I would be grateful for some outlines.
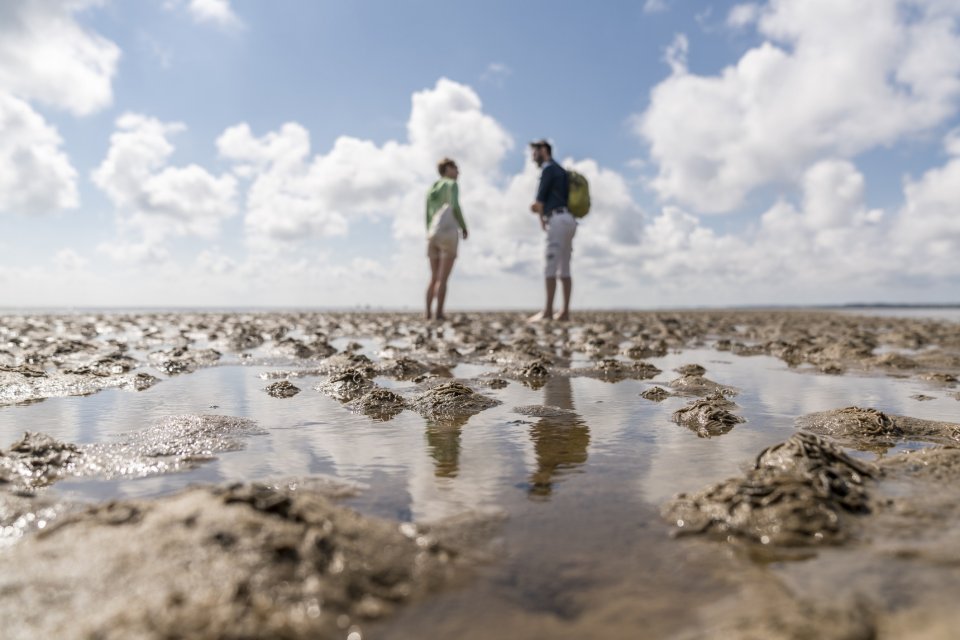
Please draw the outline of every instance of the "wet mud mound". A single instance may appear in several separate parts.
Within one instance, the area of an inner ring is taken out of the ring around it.
[[[730,410],[738,406],[721,393],[717,391],[708,397],[694,401],[672,414],[672,420],[676,423],[686,427],[694,432],[701,438],[708,438],[722,435],[732,430],[735,425],[746,421],[745,419]]]
[[[189,469],[213,459],[214,454],[242,449],[247,436],[263,433],[249,420],[224,416],[189,415],[168,418],[145,430],[130,433],[112,442],[81,445],[61,442],[44,434],[28,432],[8,449],[0,452],[0,490],[30,490],[40,488],[69,477],[140,477]]]
[[[319,365],[318,370],[321,372],[331,374],[337,374],[349,371],[353,371],[358,372],[365,377],[371,378],[376,375],[376,370],[371,359],[363,354],[347,353],[340,353],[332,356],[326,359]]]
[[[412,404],[414,408],[426,417],[438,419],[469,416],[499,404],[499,401],[479,393],[459,382],[446,382],[438,385],[422,393],[415,398]]]
[[[132,391],[144,391],[160,381],[147,373],[127,373],[103,375],[87,372],[76,373],[46,372],[24,366],[0,370],[0,405],[31,402],[56,397],[89,395],[108,388],[116,388]]]
[[[153,501],[114,501],[70,516],[9,549],[0,581],[0,615],[5,621],[4,636],[10,640],[32,638],[340,638],[349,633],[450,582],[467,561],[453,533],[361,516],[312,490],[252,484],[213,488],[196,488]]]
[[[704,377],[705,370],[698,365],[688,365],[678,370],[681,374],[680,377],[670,381],[669,386],[679,394],[698,395],[704,396],[720,392],[729,395],[734,395],[738,392],[731,387],[726,386]]]
[[[285,379],[268,385],[265,390],[271,396],[277,398],[290,398],[300,393],[301,389]]]
[[[436,367],[411,358],[401,357],[381,362],[377,368],[379,375],[390,377],[399,380],[411,380],[421,375],[429,373],[436,373]]]
[[[850,457],[838,447],[813,434],[797,433],[785,442],[765,449],[758,457],[754,467],[742,477],[731,478],[693,495],[680,494],[664,508],[664,516],[676,526],[676,532],[682,534],[705,534],[721,539],[736,539],[773,546],[792,547],[842,542],[850,536],[845,521],[852,516],[869,512],[868,483],[879,473],[873,466]]]
[[[374,386],[373,380],[368,375],[367,370],[348,367],[334,374],[325,382],[316,387],[316,389],[329,396],[342,401],[348,401],[356,398],[371,390]]]
[[[52,484],[66,473],[79,462],[83,455],[77,445],[60,442],[45,434],[26,432],[20,440],[14,443],[6,450],[0,452],[0,483],[11,486],[19,490]]]
[[[660,402],[673,395],[671,393],[659,386],[655,386],[640,393],[641,397],[654,402]]]
[[[537,389],[542,387],[553,374],[546,361],[538,359],[522,365],[516,365],[503,368],[499,374],[504,377],[520,381],[527,386]]]
[[[400,395],[387,389],[377,388],[366,393],[350,404],[352,410],[382,421],[390,420],[408,407],[408,402]]]
[[[642,361],[622,361],[611,358],[603,359],[588,367],[581,367],[568,370],[570,376],[582,376],[595,378],[609,382],[618,382],[625,379],[646,380],[656,377],[662,370],[649,363]]]
[[[181,346],[168,350],[160,351],[149,354],[148,359],[157,369],[167,375],[174,375],[192,372],[201,367],[214,366],[220,359],[222,354],[214,349],[192,350],[185,346]]]
[[[840,409],[809,414],[798,419],[795,423],[799,429],[831,438],[843,445],[865,450],[884,451],[900,442],[909,441],[919,441],[947,445],[960,445],[960,424],[946,423],[888,414],[873,408],[848,407]]]

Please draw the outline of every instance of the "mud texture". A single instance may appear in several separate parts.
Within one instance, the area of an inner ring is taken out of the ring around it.
[[[30,490],[46,486],[68,477],[97,477],[101,478],[140,477],[189,469],[208,461],[217,453],[239,450],[243,447],[245,438],[262,432],[249,420],[224,416],[191,415],[168,418],[145,430],[131,432],[112,442],[79,445],[60,442],[46,435],[28,432],[8,449],[0,452],[0,489]]]
[[[671,381],[668,385],[678,393],[688,395],[700,395],[705,396],[711,394],[719,393],[735,394],[736,390],[732,388],[711,380],[702,375],[694,374],[684,375]]]
[[[157,383],[160,379],[145,373],[108,375],[106,376],[80,370],[73,370],[69,373],[52,372],[43,373],[24,367],[19,367],[17,371],[8,371],[0,372],[0,405],[9,404],[26,403],[53,397],[89,395],[108,388],[116,388],[131,391],[143,391]]]
[[[17,545],[5,558],[5,570],[0,577],[0,616],[6,621],[4,635],[12,640],[41,637],[72,638],[339,638],[452,581],[466,557],[457,543],[458,534],[366,517],[335,504],[318,491],[252,484],[211,488],[196,488],[153,501],[114,501],[69,516]]]
[[[379,420],[384,421],[391,419],[408,407],[408,402],[404,397],[387,389],[377,388],[366,393],[351,404],[353,410]]]
[[[469,416],[499,404],[499,401],[479,393],[459,382],[446,382],[433,387],[417,396],[412,403],[414,408],[426,417],[437,419]]]
[[[578,414],[574,410],[554,406],[540,405],[526,405],[522,406],[514,407],[513,412],[530,417],[547,418],[577,418]]]
[[[924,420],[904,416],[890,415],[873,408],[848,407],[836,410],[809,414],[797,419],[796,424],[799,429],[831,438],[839,444],[858,449],[882,452],[902,442],[911,441],[925,442],[953,446],[960,446],[960,424],[948,423]]]
[[[332,375],[328,380],[317,387],[323,393],[341,401],[347,401],[357,398],[373,388],[374,384],[365,369],[347,367]]]
[[[671,396],[671,393],[659,386],[655,386],[646,390],[639,395],[644,398],[656,402],[660,402]]]
[[[677,527],[676,532],[683,534],[707,534],[722,539],[739,539],[765,545],[791,547],[843,542],[850,534],[844,523],[849,517],[869,512],[868,482],[879,473],[873,466],[850,457],[838,447],[813,434],[797,433],[785,442],[765,449],[758,457],[754,468],[741,477],[729,479],[691,496],[682,493],[665,507],[664,516]]]
[[[737,424],[745,422],[745,419],[731,411],[737,405],[717,390],[716,391],[708,397],[694,401],[671,414],[673,421],[690,429],[703,439],[726,434]]]
[[[775,358],[808,377],[849,374],[906,379],[923,390],[914,399],[959,397],[960,333],[952,322],[799,311],[575,312],[572,322],[528,325],[520,313],[454,314],[443,324],[427,324],[406,313],[280,313],[36,314],[5,317],[0,326],[0,405],[111,389],[139,390],[206,367],[243,364],[274,369],[261,377],[271,382],[320,377],[319,390],[344,402],[344,408],[384,421],[409,407],[427,417],[424,434],[436,476],[447,482],[461,472],[461,431],[471,415],[497,404],[497,391],[510,381],[545,392],[540,404],[516,407],[533,443],[536,466],[518,486],[552,518],[549,501],[569,500],[598,477],[594,473],[555,492],[558,474],[600,464],[616,448],[563,403],[548,397],[552,384],[581,376],[607,382],[651,379],[662,373],[647,360],[695,348],[714,348],[737,356]],[[7,570],[0,572],[0,611],[9,637],[343,637],[451,582],[452,568],[482,544],[446,544],[438,530],[356,516],[358,527],[340,526],[340,508],[308,485],[203,487],[156,499],[85,505],[67,502],[52,483],[73,478],[130,478],[191,468],[245,441],[254,428],[195,416],[97,445],[66,444],[40,434],[28,434],[0,454],[0,538]],[[960,427],[853,407],[798,418],[799,433],[761,453],[752,468],[728,480],[671,501],[662,510],[678,533],[699,534],[667,545],[677,555],[647,581],[616,573],[612,584],[592,583],[594,555],[576,559],[585,569],[572,577],[552,565],[538,577],[515,571],[498,586],[542,608],[550,637],[585,637],[598,625],[597,638],[637,634],[619,621],[639,602],[672,604],[688,635],[648,633],[652,637],[812,638],[954,637],[960,617],[955,611],[960,522]],[[678,420],[701,435],[724,433],[740,416],[731,401],[737,393],[700,365],[690,362],[640,395],[652,401],[667,399]],[[659,587],[696,552],[730,580],[722,594],[676,579],[665,596]],[[580,513],[628,536],[665,534],[665,523],[607,511],[599,499]],[[709,443],[683,438],[688,446],[715,449],[760,432],[764,425]],[[471,379],[453,379],[458,365],[478,365],[489,371]],[[552,530],[576,536],[580,528],[558,515]],[[410,383],[388,391],[375,385],[379,377]],[[617,580],[637,590],[618,601]],[[485,637],[487,625],[475,625],[474,637]],[[426,535],[436,543],[416,545]]]
[[[856,371],[914,377],[940,387],[955,385],[960,366],[960,338],[951,322],[897,318],[864,317],[816,311],[741,311],[598,313],[576,314],[570,324],[527,325],[521,313],[458,315],[442,326],[426,325],[403,314],[236,313],[27,315],[6,317],[0,332],[0,404],[36,401],[48,397],[91,394],[106,388],[145,389],[158,380],[147,372],[151,369],[167,375],[184,375],[199,368],[240,362],[272,363],[278,360],[330,376],[351,368],[370,378],[380,375],[410,381],[422,376],[450,377],[449,368],[460,363],[492,364],[504,368],[504,378],[525,380],[533,387],[545,376],[589,376],[610,381],[651,378],[656,373],[643,360],[687,348],[709,345],[741,356],[768,355],[793,366],[833,374]],[[672,383],[673,391],[705,396],[722,386],[706,377],[701,366],[689,366]],[[339,353],[331,342],[337,338],[375,338],[382,346],[382,360],[374,362],[350,342]],[[593,364],[570,367],[574,353],[587,357]]]
[[[266,387],[266,392],[271,396],[277,398],[290,398],[300,393],[301,389],[285,379],[271,384]]]

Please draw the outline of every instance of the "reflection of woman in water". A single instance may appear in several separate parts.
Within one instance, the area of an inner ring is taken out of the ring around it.
[[[469,418],[460,416],[439,422],[427,421],[426,436],[430,455],[435,459],[435,476],[440,477],[457,477],[459,468],[460,441],[462,428]]]
[[[528,493],[531,498],[546,498],[551,494],[554,476],[562,474],[585,463],[588,456],[587,450],[590,440],[589,429],[581,418],[572,411],[574,409],[570,379],[563,377],[551,377],[544,386],[544,405],[557,407],[571,411],[560,415],[541,418],[530,430],[537,460],[537,469],[531,476]]]

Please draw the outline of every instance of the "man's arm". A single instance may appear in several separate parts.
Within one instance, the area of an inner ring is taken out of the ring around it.
[[[547,200],[547,196],[549,192],[551,178],[548,171],[544,170],[541,174],[537,194],[534,202],[531,206],[530,209],[532,213],[542,215],[544,214],[544,207]]]

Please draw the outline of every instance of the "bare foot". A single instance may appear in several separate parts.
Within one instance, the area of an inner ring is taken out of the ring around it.
[[[556,318],[560,322],[567,322],[570,320],[569,313],[565,312]]]
[[[444,314],[438,313],[435,318],[438,322],[442,322],[446,319]]]
[[[552,320],[552,313],[548,313],[541,311],[529,317],[527,320],[528,323],[535,323]]]

